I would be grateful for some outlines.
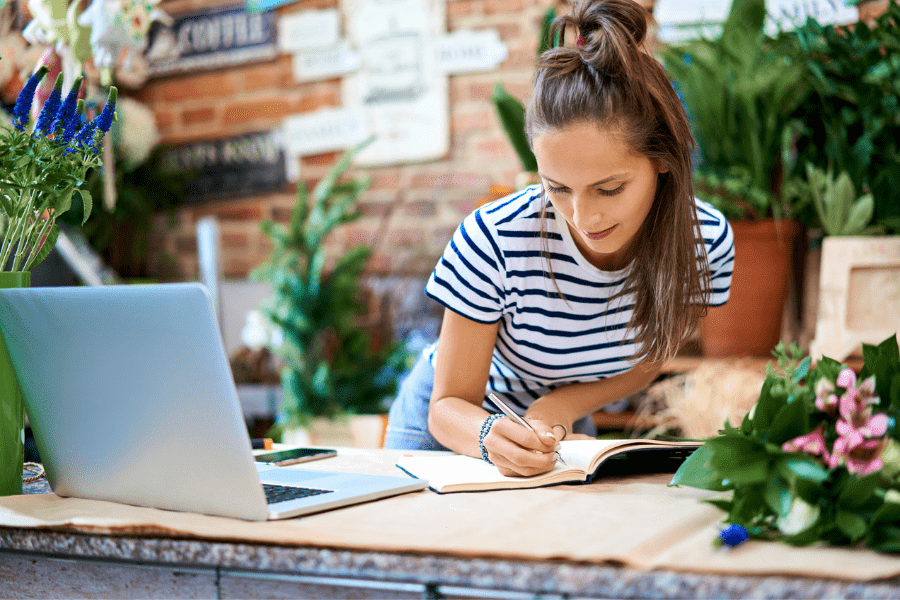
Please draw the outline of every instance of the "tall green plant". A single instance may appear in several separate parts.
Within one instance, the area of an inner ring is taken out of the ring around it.
[[[403,351],[393,342],[382,349],[374,349],[370,334],[358,323],[367,310],[360,297],[359,281],[370,254],[369,247],[359,246],[336,258],[333,267],[325,269],[329,258],[324,240],[336,227],[357,220],[361,214],[353,208],[361,193],[369,186],[369,181],[356,179],[338,182],[355,156],[369,141],[346,152],[309,194],[304,183],[298,185],[295,205],[289,223],[285,225],[263,220],[260,227],[273,244],[271,256],[252,273],[252,278],[270,285],[274,296],[260,308],[282,334],[282,343],[273,349],[283,360],[281,378],[284,395],[283,406],[287,424],[304,426],[314,417],[334,418],[344,414],[378,413],[384,411],[383,400],[395,391],[398,376],[405,365]]]
[[[872,28],[862,21],[850,27],[823,26],[811,18],[796,33],[796,63],[802,65],[811,93],[799,107],[795,116],[803,126],[797,144],[799,165],[810,163],[821,169],[834,168],[835,172],[847,172],[856,190],[872,194],[874,202],[873,222],[890,233],[900,233],[900,139],[900,9],[896,0],[892,0],[884,13]]]
[[[792,62],[776,40],[766,35],[763,30],[766,15],[765,0],[735,0],[719,37],[715,39],[698,39],[664,49],[660,55],[684,101],[699,148],[698,173],[703,180],[735,181],[748,191],[741,196],[750,201],[734,204],[724,210],[732,214],[752,218],[767,217],[784,218],[793,216],[796,210],[793,195],[783,193],[786,151],[791,140],[790,117],[805,95],[801,66]],[[716,184],[709,193],[715,196]]]

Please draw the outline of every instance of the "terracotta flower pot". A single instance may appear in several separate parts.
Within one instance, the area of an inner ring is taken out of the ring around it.
[[[792,256],[795,238],[801,229],[797,221],[767,219],[755,221],[731,221],[734,234],[735,262],[729,301],[723,306],[710,308],[706,317],[701,321],[700,336],[704,355],[712,357],[751,356],[768,356],[780,340],[783,314],[792,274]]]

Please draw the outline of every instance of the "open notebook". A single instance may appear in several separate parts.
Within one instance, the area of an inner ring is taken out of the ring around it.
[[[560,454],[567,466],[557,464],[550,472],[530,477],[511,477],[502,475],[498,469],[482,460],[464,455],[403,456],[396,465],[414,477],[428,481],[431,489],[440,493],[526,488],[532,488],[567,483],[590,483],[600,476],[655,472],[672,472],[694,450],[701,446],[703,442],[642,439],[618,439],[614,440],[570,440],[560,442]]]
[[[157,285],[13,289],[0,289],[0,327],[24,397],[26,410],[51,488],[59,495],[255,520],[291,517],[422,489],[427,482],[412,480],[398,472],[397,477],[358,473],[344,473],[256,464],[227,358],[208,294],[199,283]]]

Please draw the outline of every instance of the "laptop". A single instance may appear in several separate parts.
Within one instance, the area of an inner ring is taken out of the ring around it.
[[[330,472],[294,467],[280,467],[255,462],[230,367],[206,288],[196,282],[158,285],[0,289],[0,328],[23,393],[27,415],[52,490],[59,495],[252,520],[289,518],[423,489],[428,482],[400,476]]]

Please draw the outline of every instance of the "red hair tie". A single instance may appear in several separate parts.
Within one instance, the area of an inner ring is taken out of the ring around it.
[[[583,45],[584,41],[584,36],[582,35],[578,35],[576,42],[576,46],[579,47],[580,47]]]

